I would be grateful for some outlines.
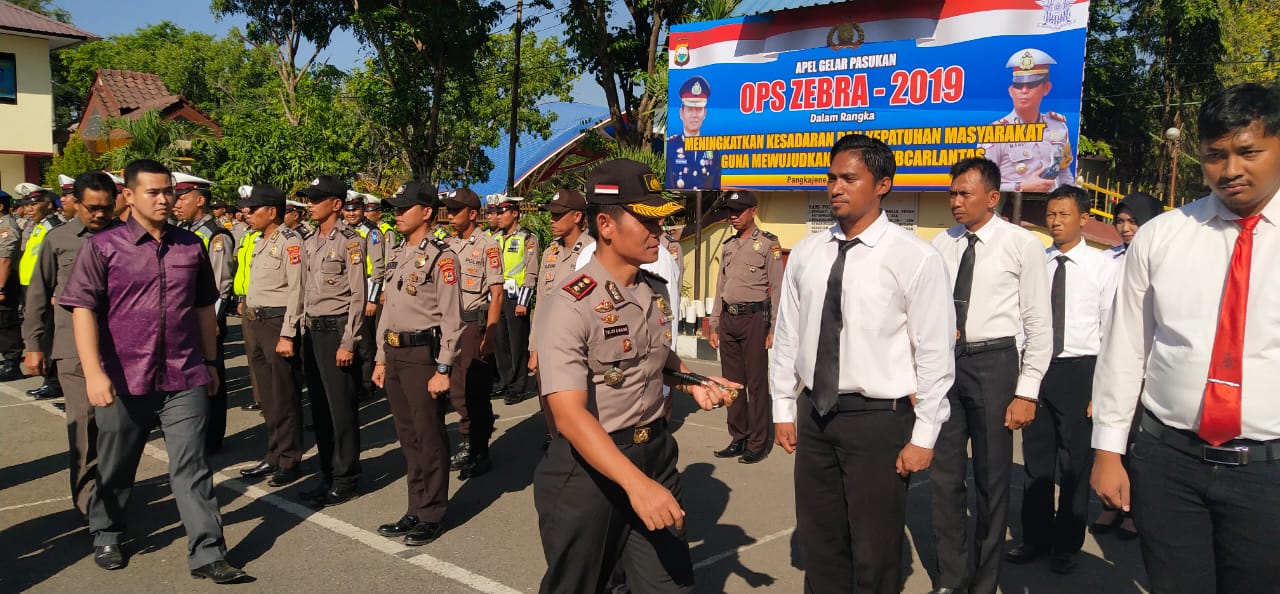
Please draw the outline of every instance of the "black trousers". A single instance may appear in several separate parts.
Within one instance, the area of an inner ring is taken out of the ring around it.
[[[908,480],[895,472],[897,456],[910,439],[915,414],[909,405],[890,410],[835,412],[820,418],[805,393],[798,398],[797,445],[794,471],[798,543],[804,554],[805,591],[810,593],[849,592],[894,594],[902,590],[902,555]]]
[[[375,363],[377,341],[381,341],[383,337],[375,337],[377,329],[377,316],[364,316],[360,335],[367,338],[356,343],[356,364],[358,368],[358,380],[357,387],[365,394],[372,394],[376,387],[372,382],[372,373]],[[377,315],[382,315],[380,307]]]
[[[354,363],[345,367],[336,366],[336,355],[342,339],[342,331],[316,331],[308,329],[305,335],[305,347],[303,351],[305,373],[314,424],[320,469],[325,482],[336,487],[355,487],[360,474],[360,429],[357,394],[359,366]]]
[[[95,415],[98,425],[98,485],[90,504],[89,527],[95,546],[120,544],[126,531],[128,502],[149,432],[158,425],[163,433],[167,452],[170,487],[188,540],[188,563],[193,569],[224,558],[226,551],[221,518],[204,447],[204,439],[209,403],[206,387],[201,387],[179,392],[160,392],[142,395],[118,394],[114,404],[97,409]]]
[[[23,357],[24,345],[21,333],[21,317],[18,310],[17,301],[12,301],[15,295],[23,292],[16,283],[11,283],[14,289],[8,292],[8,296],[5,302],[0,303],[0,357],[16,364],[21,362]]]
[[[245,325],[251,327],[247,344],[247,358],[255,380],[261,383],[258,388],[267,435],[267,447],[263,460],[269,464],[288,469],[297,467],[301,463],[303,452],[303,419],[300,388],[296,382],[300,360],[301,340],[294,339],[295,356],[288,358],[281,357],[275,350],[281,332],[283,316],[264,320],[245,320]]]
[[[210,397],[210,409],[206,434],[206,449],[210,453],[220,450],[225,436],[227,420],[228,394],[226,385],[225,346],[225,340],[227,332],[227,321],[225,313],[217,317],[218,334],[216,340],[217,363],[216,371],[219,382],[219,390]]]
[[[407,515],[414,515],[421,521],[442,522],[447,510],[449,474],[448,442],[444,422],[444,402],[427,392],[428,381],[435,373],[435,362],[428,346],[398,348],[384,346],[385,362],[385,388],[396,431],[406,463],[406,477],[408,489]]]
[[[1053,360],[1042,381],[1035,421],[1023,429],[1023,449],[1025,481],[1021,514],[1024,542],[1056,553],[1073,554],[1079,551],[1084,541],[1087,520],[1093,452],[1091,445],[1092,421],[1086,414],[1092,395],[1092,383],[1096,360],[1093,356]],[[1054,502],[1055,484],[1060,486],[1056,512]]]
[[[509,299],[503,301],[503,309],[497,329],[495,352],[499,376],[499,388],[505,393],[524,393],[528,369],[528,342],[530,330],[530,320],[528,315],[515,316],[515,301]]]
[[[769,443],[769,434],[772,424],[772,403],[768,386],[768,352],[764,345],[768,334],[768,314],[764,312],[755,312],[750,314],[734,316],[724,313],[719,319],[719,334],[722,369],[725,378],[742,384],[747,388],[745,401],[728,408],[727,423],[732,442],[746,440],[748,449],[757,452],[763,451]]]
[[[1019,368],[1019,354],[1013,347],[958,357],[956,361],[956,379],[947,396],[951,416],[941,429],[931,467],[932,523],[938,560],[938,587],[959,588],[968,583],[973,594],[991,594],[996,591],[1003,556],[1008,514],[1009,482],[1012,464],[1012,431],[1004,426],[1006,411],[1014,396]],[[976,528],[971,542],[966,530],[968,517],[966,482],[967,448],[972,445],[974,484],[976,491]]]
[[[541,593],[587,594],[604,591],[615,566],[622,563],[630,590],[638,593],[665,592],[693,592],[694,579],[691,556],[683,533],[673,529],[649,531],[635,513],[625,490],[589,466],[565,438],[557,438],[552,441],[535,474],[534,495],[544,556],[548,566],[540,585]],[[679,502],[681,495],[677,468],[678,448],[675,439],[666,431],[660,431],[646,444],[619,446],[621,451],[645,474],[671,491]]]
[[[492,362],[480,355],[480,344],[485,321],[465,322],[460,340],[460,354],[451,373],[450,397],[453,407],[460,415],[459,428],[461,434],[470,441],[473,452],[487,453],[489,441],[493,431],[495,421],[490,394],[494,370]]]
[[[1252,462],[1238,467],[1211,464],[1169,446],[1143,430],[1129,454],[1133,492],[1133,511],[1152,592],[1178,594],[1280,593],[1280,539],[1275,535],[1280,522],[1280,462]]]
[[[74,505],[84,516],[88,518],[89,503],[96,488],[98,459],[97,450],[98,427],[95,418],[95,408],[88,401],[84,375],[78,357],[59,360],[58,373],[64,394],[67,426],[70,488]]]

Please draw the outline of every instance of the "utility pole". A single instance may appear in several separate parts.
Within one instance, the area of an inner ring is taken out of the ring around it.
[[[509,146],[506,191],[508,195],[514,194],[516,152],[519,135],[518,128],[519,95],[520,83],[520,65],[522,29],[522,14],[523,0],[517,0],[516,9],[516,19],[514,31],[514,55],[512,72],[511,107],[509,134]]]

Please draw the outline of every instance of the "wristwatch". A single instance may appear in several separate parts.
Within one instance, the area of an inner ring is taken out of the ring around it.
[[[451,371],[451,365],[438,364],[436,368],[438,374],[448,375]]]

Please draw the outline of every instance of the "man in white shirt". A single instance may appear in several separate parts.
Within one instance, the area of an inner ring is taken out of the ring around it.
[[[1036,415],[1041,421],[1028,425],[1023,434],[1024,482],[1022,516],[1023,543],[1009,551],[1005,558],[1011,563],[1025,563],[1050,552],[1052,572],[1067,575],[1076,569],[1075,555],[1083,544],[1089,497],[1088,479],[1092,464],[1090,407],[1093,375],[1105,323],[1109,318],[1115,291],[1116,261],[1083,241],[1083,227],[1090,217],[1091,198],[1078,187],[1063,184],[1050,193],[1046,207],[1046,224],[1054,244],[1044,251],[1050,280],[1050,296],[1053,337],[1053,355],[1040,389]],[[1055,476],[1059,491],[1056,512],[1054,504]]]
[[[896,167],[891,149],[882,142],[858,133],[842,137],[832,149],[827,191],[837,226],[799,241],[784,272],[769,366],[776,443],[795,456],[795,486],[798,542],[804,551],[805,586],[807,592],[844,592],[856,583],[858,592],[893,593],[900,592],[906,497],[910,474],[929,467],[939,430],[947,419],[945,395],[953,380],[953,314],[949,302],[949,275],[939,253],[910,232],[890,222],[879,206],[890,189]]]
[[[1021,429],[1034,419],[1040,383],[1051,356],[1049,282],[1045,271],[1043,245],[1033,234],[994,215],[1000,196],[1000,172],[995,163],[981,157],[959,160],[951,169],[950,204],[958,225],[936,236],[931,243],[941,252],[955,280],[953,292],[956,314],[956,380],[947,396],[951,408],[950,420],[943,427],[936,446],[938,455],[931,471],[933,524],[938,561],[936,593],[943,594],[969,589],[976,594],[993,594],[997,586],[1007,524],[1009,481],[1012,464],[1012,431]],[[973,453],[973,471],[977,496],[974,553],[971,558],[967,527],[966,450],[971,442]],[[1016,339],[1025,335],[1025,346],[1020,358]]]
[[[1202,104],[1198,126],[1203,177],[1213,194],[1160,216],[1140,228],[1129,247],[1115,305],[1114,319],[1105,340],[1094,385],[1095,405],[1093,486],[1105,503],[1134,511],[1152,592],[1275,592],[1280,580],[1280,444],[1280,291],[1280,173],[1280,89],[1245,83],[1221,91]],[[1127,474],[1121,464],[1130,422],[1139,398],[1145,410]]]

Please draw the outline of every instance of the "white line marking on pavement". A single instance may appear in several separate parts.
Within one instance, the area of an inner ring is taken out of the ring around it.
[[[0,405],[0,409],[21,406],[27,406],[44,404],[53,401],[52,399],[47,401],[43,400],[37,401],[35,400],[13,404]]]
[[[741,546],[712,556],[698,562],[693,565],[695,571],[716,563],[722,560],[736,556],[743,552],[775,540],[789,536],[795,531],[795,526],[766,536],[750,544]]]
[[[42,505],[50,503],[66,501],[71,499],[70,495],[62,497],[38,501],[16,505],[8,506],[0,508],[0,512],[2,512],[14,510]]]

